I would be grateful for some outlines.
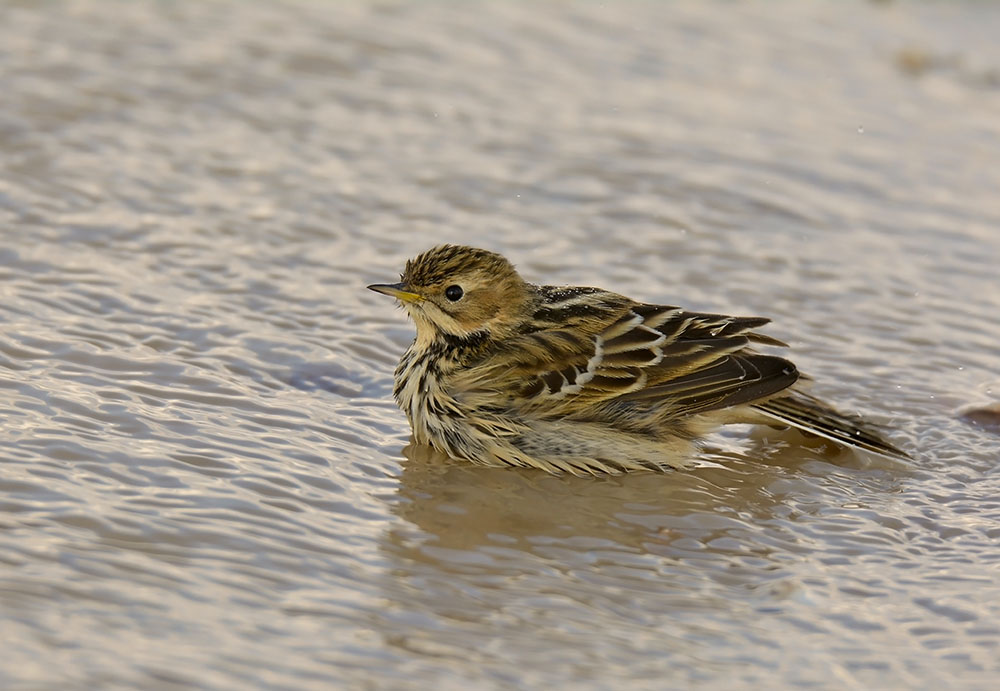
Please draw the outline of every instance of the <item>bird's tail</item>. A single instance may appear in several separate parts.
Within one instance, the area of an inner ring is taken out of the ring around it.
[[[911,457],[888,441],[876,430],[858,415],[846,414],[836,410],[815,398],[799,391],[788,395],[777,397],[752,405],[752,407],[772,420],[791,426],[803,431],[849,446],[893,458],[910,459]]]

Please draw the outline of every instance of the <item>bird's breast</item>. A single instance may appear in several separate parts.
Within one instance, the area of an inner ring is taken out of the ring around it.
[[[394,396],[399,406],[407,415],[416,443],[432,445],[448,453],[454,453],[463,445],[464,417],[463,410],[447,389],[446,364],[432,351],[410,348],[401,360],[395,374]]]

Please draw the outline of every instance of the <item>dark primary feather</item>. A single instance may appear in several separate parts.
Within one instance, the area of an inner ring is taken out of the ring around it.
[[[714,364],[691,373],[622,397],[623,400],[632,401],[661,399],[670,402],[686,415],[708,412],[760,400],[785,389],[793,384],[800,376],[793,364],[783,358],[752,353],[724,356]]]

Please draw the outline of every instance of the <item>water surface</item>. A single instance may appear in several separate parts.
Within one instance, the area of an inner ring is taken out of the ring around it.
[[[479,3],[117,3],[81,1],[0,6],[0,416],[0,686],[7,688],[450,688],[879,687],[991,687],[1000,672],[1000,433],[989,417],[959,414],[1000,398],[1000,195],[1000,8],[986,4]],[[391,401],[392,368],[413,334],[402,313],[362,286],[395,278],[408,256],[447,240],[506,253],[530,281],[599,285],[640,298],[715,312],[768,315],[821,396],[870,415],[916,456],[910,468],[877,462],[786,433],[737,429],[712,436],[694,472],[592,479],[468,467],[409,445],[407,422]]]

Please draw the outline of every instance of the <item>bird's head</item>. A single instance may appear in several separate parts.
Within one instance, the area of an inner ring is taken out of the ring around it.
[[[445,336],[460,340],[475,338],[498,339],[515,333],[530,313],[532,288],[522,279],[508,260],[496,253],[465,246],[443,245],[431,249],[408,261],[398,283],[369,285],[368,289],[397,298],[416,323],[418,341],[431,342]]]

